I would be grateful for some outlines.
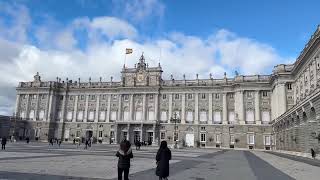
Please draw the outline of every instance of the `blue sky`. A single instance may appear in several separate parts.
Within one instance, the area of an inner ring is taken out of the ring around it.
[[[188,79],[193,79],[197,73],[200,78],[208,78],[211,72],[214,78],[221,78],[226,71],[228,77],[233,77],[236,71],[243,75],[260,74],[270,74],[274,65],[282,63],[293,63],[315,30],[320,22],[319,7],[320,1],[303,1],[275,0],[263,1],[249,0],[245,1],[233,0],[190,1],[174,0],[72,0],[65,1],[49,0],[14,0],[10,1],[0,0],[0,74],[0,114],[12,114],[15,100],[15,87],[22,81],[31,81],[35,73],[39,72],[43,80],[54,80],[57,76],[63,79],[67,78],[76,80],[80,78],[86,81],[90,76],[94,81],[101,77],[107,82],[111,76],[118,80],[120,76],[120,71],[124,63],[124,48],[133,48],[133,54],[126,56],[126,66],[133,66],[138,60],[143,51],[148,63],[152,66],[157,65],[160,61],[164,71],[163,78],[167,80],[172,73],[176,79],[181,79],[184,73]]]
[[[205,37],[220,29],[227,29],[240,35],[258,40],[272,45],[281,55],[288,56],[296,56],[300,51],[320,21],[320,17],[318,13],[320,2],[315,0],[301,1],[297,1],[283,0],[279,1],[275,0],[264,1],[248,0],[244,1],[232,0],[212,0],[190,1],[174,0],[176,1],[161,1],[164,7],[164,11],[161,17],[151,15],[142,21],[135,21],[133,18],[125,16],[121,11],[123,10],[122,2],[115,6],[119,1],[113,1],[109,0],[103,1],[94,0],[90,1],[88,0],[66,1],[62,3],[55,0],[34,0],[32,1],[21,1],[30,9],[31,15],[36,23],[43,23],[43,16],[47,15],[54,18],[61,23],[67,23],[78,17],[82,17],[86,16],[92,18],[100,16],[115,16],[134,24],[141,34],[149,38],[157,38],[174,31],[181,32],[190,35]]]

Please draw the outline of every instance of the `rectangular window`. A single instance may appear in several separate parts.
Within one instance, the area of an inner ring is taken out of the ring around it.
[[[202,126],[201,129],[201,131],[205,131],[206,130],[205,126]]]
[[[84,100],[84,95],[81,95],[80,98],[80,100]]]
[[[102,99],[105,100],[106,99],[106,95],[102,95]]]
[[[220,94],[215,94],[215,98],[216,100],[220,99]]]
[[[135,114],[136,116],[135,115],[135,120],[140,121],[142,120],[142,111],[141,110],[137,110]]]
[[[81,132],[80,131],[76,131],[76,137],[79,138],[81,134]]]
[[[177,101],[180,97],[180,95],[179,94],[175,94],[175,98]]]
[[[248,134],[247,136],[247,140],[248,144],[253,145],[255,144],[254,134]]]
[[[89,114],[88,120],[92,121],[93,119],[94,121],[95,115],[95,111],[90,111]]]
[[[99,138],[102,138],[103,131],[99,131]]]
[[[83,120],[83,116],[84,112],[82,111],[78,111],[77,120]]]
[[[155,120],[154,110],[150,109],[149,108],[148,115],[148,120],[152,120],[150,121]]]
[[[292,90],[292,84],[290,83],[287,84],[287,89],[290,90]]]
[[[99,118],[100,121],[104,121],[106,116],[106,112],[104,111],[100,111]]]
[[[187,97],[189,100],[193,99],[193,94],[188,94]]]
[[[178,132],[175,132],[174,135],[174,141],[177,141],[179,137]]]
[[[192,122],[193,120],[193,111],[187,111],[187,115],[186,120],[188,122]]]
[[[129,99],[129,95],[123,95],[123,97],[124,101],[128,101]]]
[[[254,122],[255,118],[254,120],[254,111],[253,110],[249,110],[247,111],[246,112],[246,121],[250,123]]]
[[[123,113],[123,117],[124,121],[129,121],[129,115],[130,117],[129,112],[128,109],[127,111],[126,109]]]
[[[232,93],[229,94],[230,99],[233,99],[234,98],[234,94]]]
[[[73,116],[73,112],[72,111],[68,111],[67,114],[67,120],[70,120],[68,121],[72,120]]]
[[[266,91],[262,91],[263,98],[264,97],[268,97],[268,92]]]
[[[167,111],[161,111],[161,121],[167,121]]]
[[[264,136],[264,145],[268,145],[267,146],[271,145],[271,137],[269,135],[265,135],[267,136]]]
[[[151,95],[153,94],[149,95],[149,99],[152,100],[153,100],[153,95]]]
[[[90,94],[91,100],[95,100],[95,95],[91,95]]]
[[[235,144],[235,136],[234,135],[230,135],[230,144]]]
[[[160,139],[162,140],[166,139],[165,136],[165,132],[161,132],[160,135]]]
[[[117,95],[112,95],[112,100],[115,101],[117,100]]]
[[[200,136],[200,142],[206,142],[206,133],[201,133]]]
[[[221,123],[221,112],[219,111],[215,111],[214,114],[214,123]]]
[[[204,93],[201,94],[201,99],[206,99],[206,94]]]
[[[69,100],[73,100],[73,96],[69,96]]]
[[[166,94],[163,94],[162,97],[162,99],[166,99]]]
[[[247,96],[248,98],[252,98],[252,91],[247,91]]]
[[[207,120],[207,111],[200,111],[200,121],[202,122],[206,122]]]
[[[233,124],[235,121],[235,113],[232,111],[230,111],[228,115],[228,118],[229,124]]]
[[[111,111],[111,115],[110,120],[115,121],[117,118],[117,111]]]
[[[219,144],[221,143],[221,134],[216,134],[216,143]]]
[[[262,122],[270,122],[270,112],[268,111],[263,111],[262,114]]]

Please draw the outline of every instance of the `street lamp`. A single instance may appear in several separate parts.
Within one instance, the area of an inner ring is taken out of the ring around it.
[[[176,140],[176,137],[177,123],[180,123],[181,119],[180,121],[180,118],[177,117],[177,113],[175,112],[173,117],[171,117],[171,123],[173,120],[174,124],[174,137],[173,138],[175,142],[174,148],[177,148],[177,144],[178,136]]]

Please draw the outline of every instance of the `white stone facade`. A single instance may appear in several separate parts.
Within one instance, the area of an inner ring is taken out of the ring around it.
[[[310,56],[311,62],[306,65],[303,58],[299,58],[294,64],[286,65],[276,65],[271,75],[251,75],[247,76],[237,75],[233,78],[229,78],[225,75],[223,79],[213,79],[210,73],[207,79],[199,79],[187,80],[184,75],[182,79],[175,79],[172,75],[169,80],[164,80],[162,76],[162,69],[160,64],[156,67],[148,67],[143,54],[134,68],[123,67],[121,81],[114,82],[112,78],[106,83],[100,78],[100,82],[87,82],[66,80],[62,82],[59,78],[55,81],[42,82],[39,75],[34,76],[34,82],[21,82],[17,88],[16,110],[15,115],[30,122],[30,129],[44,129],[45,134],[40,133],[40,139],[55,137],[69,140],[78,137],[93,136],[102,141],[115,143],[126,137],[132,142],[138,139],[151,142],[155,144],[162,140],[167,140],[172,143],[176,137],[182,145],[251,148],[270,148],[274,145],[270,122],[298,104],[317,89],[320,72],[319,46]],[[181,121],[175,129],[174,123],[171,119],[175,113]]]

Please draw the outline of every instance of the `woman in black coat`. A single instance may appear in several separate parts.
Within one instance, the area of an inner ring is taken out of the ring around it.
[[[120,149],[117,151],[116,156],[119,158],[118,163],[118,180],[122,180],[122,173],[124,173],[124,180],[128,180],[129,171],[130,165],[130,159],[133,158],[132,150],[131,149],[131,145],[129,141],[125,140],[120,143]]]
[[[171,152],[169,148],[167,147],[167,143],[166,141],[162,141],[159,149],[156,156],[157,166],[156,171],[156,175],[159,176],[159,180],[166,179],[169,175],[169,160],[171,160]]]

